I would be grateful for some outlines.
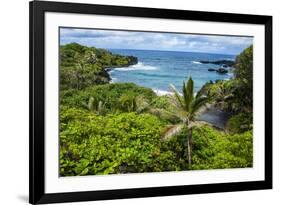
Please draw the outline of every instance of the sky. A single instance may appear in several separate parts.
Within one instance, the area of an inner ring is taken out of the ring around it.
[[[210,35],[182,34],[170,33],[148,32],[123,31],[111,30],[83,29],[61,28],[60,31],[60,44],[62,45],[74,42],[87,46],[93,46],[98,48],[113,49],[130,49],[153,50],[184,51],[182,52],[196,52],[209,53],[228,54],[237,55],[253,43],[253,38],[251,37],[226,36]]]

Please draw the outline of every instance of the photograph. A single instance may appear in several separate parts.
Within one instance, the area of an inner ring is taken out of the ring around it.
[[[93,28],[59,27],[59,170],[59,177],[94,175],[110,175],[133,174],[163,172],[186,172],[202,170],[253,168],[253,68],[254,36],[246,36],[199,33],[184,33],[153,31],[120,30]]]
[[[183,7],[176,9],[157,7],[145,7],[65,2],[30,1],[29,9],[29,203],[37,204],[90,201],[214,193],[272,189],[273,185],[272,119],[272,34],[272,16],[247,12],[229,12],[226,8],[217,12],[213,10],[189,10]]]

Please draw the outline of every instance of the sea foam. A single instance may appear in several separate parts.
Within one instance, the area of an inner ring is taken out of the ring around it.
[[[192,61],[193,64],[203,64],[200,62],[196,61]]]
[[[127,71],[142,70],[157,70],[158,68],[154,66],[146,65],[145,65],[141,62],[138,63],[138,64],[127,67],[114,68],[114,70],[123,71]]]
[[[164,90],[160,90],[154,89],[153,91],[155,92],[157,96],[169,95],[173,95],[173,92],[166,91]]]
[[[108,83],[114,83],[118,81],[117,78],[114,78],[112,77],[110,82]]]

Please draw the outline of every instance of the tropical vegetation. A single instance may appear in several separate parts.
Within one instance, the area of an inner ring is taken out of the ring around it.
[[[253,163],[252,109],[253,105],[252,98],[252,74],[253,70],[252,57],[253,47],[246,48],[237,58],[234,67],[235,77],[227,81],[207,82],[195,96],[194,92],[194,82],[190,76],[184,83],[180,92],[172,85],[173,95],[158,96],[149,88],[139,86],[133,83],[111,83],[109,70],[119,66],[129,66],[137,63],[137,58],[130,56],[124,56],[113,54],[107,50],[83,46],[75,43],[60,46],[60,167],[60,176],[97,175],[154,172],[251,167]],[[198,116],[211,105],[231,114],[224,129],[220,129],[208,123],[198,120]]]

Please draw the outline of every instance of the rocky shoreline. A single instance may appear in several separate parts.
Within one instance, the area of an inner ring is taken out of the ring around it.
[[[235,65],[235,61],[231,60],[219,60],[217,61],[199,61],[200,63],[205,64],[212,64],[221,65],[223,67],[233,67]]]
[[[228,70],[222,67],[221,67],[217,69],[209,68],[208,71],[213,72],[215,71],[220,74],[224,74],[228,73]]]
[[[218,61],[199,61],[200,63],[205,64],[213,64],[222,66],[217,69],[211,68],[208,69],[209,72],[216,72],[220,74],[225,74],[229,72],[228,69],[229,68],[233,68],[234,64],[235,66],[235,61],[229,60],[220,60]]]
[[[126,56],[124,57],[128,58],[128,63],[121,66],[119,65],[114,66],[104,67],[104,72],[107,74],[105,74],[107,79],[110,81],[112,80],[112,79],[109,73],[110,71],[114,70],[114,68],[124,67],[128,67],[134,65],[136,65],[138,62],[138,58],[134,56]]]
[[[105,70],[110,71],[115,68],[122,67],[128,67],[134,65],[136,65],[138,62],[138,58],[134,56],[123,56],[126,57],[128,59],[128,63],[127,64],[123,64],[121,67],[120,65],[112,66],[104,67]]]

